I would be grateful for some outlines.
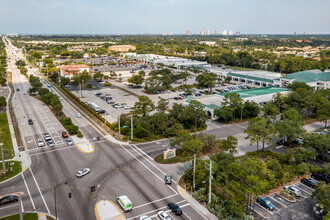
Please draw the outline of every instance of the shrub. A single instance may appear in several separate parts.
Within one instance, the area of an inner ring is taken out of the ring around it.
[[[80,131],[77,135],[78,138],[82,138],[83,136],[81,132]]]
[[[194,196],[196,199],[197,200],[201,202],[204,202],[206,194],[206,188],[199,188],[198,190],[194,192]]]
[[[304,162],[305,163],[302,163],[298,165],[297,166],[295,172],[300,175],[301,175],[305,174],[309,172],[309,166],[308,164]]]
[[[110,83],[104,83],[104,86],[112,86],[112,84]]]

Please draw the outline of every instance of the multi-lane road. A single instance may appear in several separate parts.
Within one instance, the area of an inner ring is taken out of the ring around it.
[[[23,208],[24,212],[36,211],[45,213],[53,216],[57,215],[58,219],[96,219],[95,210],[95,204],[101,200],[115,201],[117,196],[126,195],[130,198],[133,204],[132,212],[122,214],[128,219],[135,219],[144,214],[152,217],[152,219],[158,219],[155,214],[160,210],[169,211],[166,206],[168,202],[176,202],[182,207],[184,215],[175,216],[171,213],[172,219],[185,219],[195,220],[207,219],[202,216],[178,193],[177,184],[178,179],[174,176],[174,183],[170,185],[164,185],[164,169],[155,164],[152,158],[139,148],[134,145],[125,145],[111,142],[105,136],[105,132],[91,121],[81,112],[83,118],[75,118],[76,113],[80,112],[78,107],[74,105],[54,88],[56,93],[61,96],[65,114],[72,119],[74,123],[78,125],[85,137],[93,144],[95,151],[90,153],[86,153],[80,150],[74,145],[67,145],[60,133],[65,130],[46,105],[39,100],[27,94],[23,96],[23,91],[27,91],[30,86],[28,80],[19,71],[15,65],[16,59],[23,59],[21,52],[7,41],[7,53],[10,58],[8,68],[12,73],[15,92],[13,99],[14,109],[25,147],[24,153],[28,154],[31,159],[31,166],[24,168],[23,172],[12,179],[0,184],[0,196],[6,194],[17,192],[24,192],[22,199]],[[36,142],[39,137],[45,141],[43,136],[46,132],[50,134],[55,143],[55,147],[38,147]],[[0,207],[0,218],[18,212],[18,204],[13,204]],[[74,175],[78,170],[85,167],[91,168],[91,173],[82,178],[78,178]],[[28,67],[29,74],[39,75],[38,71]],[[33,120],[33,125],[28,125],[28,118]],[[95,192],[89,191],[92,186],[97,187]],[[98,142],[93,139],[98,136],[102,137]],[[43,79],[43,84],[49,84]],[[68,193],[72,193],[69,199]]]

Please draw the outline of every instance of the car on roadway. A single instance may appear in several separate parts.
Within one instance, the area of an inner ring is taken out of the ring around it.
[[[151,220],[151,218],[145,215],[143,216],[142,216],[138,219],[141,220]]]
[[[26,95],[26,91],[23,91],[22,94],[25,95]]]
[[[287,189],[290,193],[291,194],[297,197],[300,197],[301,195],[301,191],[295,187],[293,186],[284,186],[284,189]]]
[[[6,204],[8,203],[17,202],[18,200],[18,196],[13,195],[10,195],[0,198],[0,204],[1,206]]]
[[[44,146],[44,142],[43,142],[42,138],[38,138],[37,143],[38,147],[43,147]]]
[[[19,87],[18,89],[17,87],[16,91],[20,91]]]
[[[73,144],[72,140],[68,138],[67,140],[66,138],[67,144],[68,145],[72,145]]]
[[[171,218],[169,214],[167,212],[163,211],[159,211],[157,214],[160,219],[163,220],[171,220]]]
[[[68,138],[68,135],[66,131],[63,131],[62,134],[63,139],[64,138]]]
[[[32,119],[28,119],[28,123],[29,125],[33,125],[33,120]]]
[[[77,171],[76,175],[79,179],[80,178],[88,174],[89,172],[90,174],[90,169],[88,168],[84,168],[82,169],[78,171]]]
[[[314,179],[310,178],[304,178],[301,180],[301,184],[302,183],[312,188],[316,188],[317,184],[317,183]]]
[[[77,113],[76,116],[77,118],[81,118],[81,114],[79,113]]]
[[[130,105],[126,105],[125,104],[124,109],[131,109],[131,106]]]
[[[165,184],[171,184],[172,182],[172,176],[170,174],[166,174],[165,177]]]
[[[54,144],[53,140],[48,140],[47,142],[49,146],[50,147],[54,147],[55,143]]]
[[[51,88],[51,85],[49,84],[46,86],[49,88]]]
[[[330,177],[324,174],[320,173],[312,173],[311,177],[316,180],[321,181],[323,181],[328,184],[330,180]]]
[[[275,208],[275,206],[267,199],[261,196],[258,198],[257,198],[256,202],[260,204],[262,206],[271,211],[273,211]]]
[[[178,216],[181,215],[182,215],[182,211],[178,205],[174,203],[170,203],[172,202],[168,203],[168,207],[174,214]]]
[[[46,133],[45,132],[44,137],[46,141],[51,140],[51,137],[49,133]]]

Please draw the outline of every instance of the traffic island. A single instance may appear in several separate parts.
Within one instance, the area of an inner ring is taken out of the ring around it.
[[[95,205],[95,209],[94,209],[97,220],[121,220],[126,219],[122,214],[121,210],[112,202],[107,200],[101,200]]]
[[[76,145],[76,146],[81,152],[86,153],[91,153],[95,151],[95,149],[92,143],[85,138],[86,137],[80,138],[76,136],[71,136],[71,137],[73,141]]]

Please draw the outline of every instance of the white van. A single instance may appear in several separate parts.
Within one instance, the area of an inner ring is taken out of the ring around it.
[[[125,213],[126,212],[131,211],[132,209],[132,203],[129,198],[125,195],[121,195],[123,196],[118,196],[116,200],[119,205],[121,206]]]

